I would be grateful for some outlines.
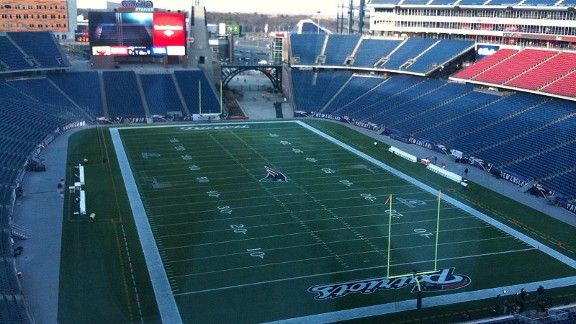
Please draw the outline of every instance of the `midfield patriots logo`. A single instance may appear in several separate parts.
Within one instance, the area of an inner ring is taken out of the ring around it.
[[[407,287],[412,286],[411,293],[418,292],[416,280],[420,282],[422,292],[433,292],[454,290],[464,288],[470,284],[471,280],[468,276],[455,273],[455,268],[450,268],[439,270],[429,274],[414,276],[410,275],[394,278],[381,277],[330,284],[317,285],[309,288],[308,292],[316,294],[315,300],[324,300],[338,298],[354,293],[371,294],[378,290],[395,290]]]
[[[259,181],[270,182],[287,182],[288,180],[287,176],[285,175],[281,172],[267,166],[264,166],[264,167],[266,171],[266,176]]]

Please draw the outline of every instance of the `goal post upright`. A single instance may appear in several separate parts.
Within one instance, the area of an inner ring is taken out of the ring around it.
[[[391,246],[392,226],[392,202],[393,196],[390,194],[385,204],[389,202],[389,207],[388,211],[389,215],[388,223],[388,240],[387,263],[387,273],[386,278],[392,279],[404,277],[424,275],[436,273],[438,269],[438,248],[439,244],[440,222],[440,217],[442,193],[438,190],[437,199],[436,228],[434,250],[434,263],[433,270],[428,271],[408,273],[400,275],[395,275],[391,276],[390,273]]]
[[[438,200],[437,205],[437,212],[436,231],[435,244],[434,265],[434,271],[438,270],[437,269],[438,253],[439,238],[440,216],[441,198],[442,194],[441,191],[438,191],[438,195],[437,200]]]
[[[387,277],[390,277],[390,266],[391,246],[391,236],[392,216],[392,194],[390,194],[388,198],[389,202],[389,216],[388,235],[388,242],[387,261]]]

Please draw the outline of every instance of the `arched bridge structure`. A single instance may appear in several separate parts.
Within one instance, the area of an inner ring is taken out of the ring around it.
[[[221,67],[222,81],[224,86],[227,86],[230,81],[236,76],[244,72],[249,71],[258,71],[264,74],[270,81],[275,89],[281,91],[282,87],[282,65],[258,64],[222,64]]]

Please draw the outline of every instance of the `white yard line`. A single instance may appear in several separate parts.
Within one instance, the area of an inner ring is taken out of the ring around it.
[[[111,128],[110,132],[123,179],[132,211],[142,249],[152,285],[161,319],[163,323],[183,323],[164,267],[147,216],[132,172],[128,158],[124,149],[120,135],[117,128]]]
[[[541,251],[559,261],[575,269],[576,269],[576,261],[539,242],[536,240],[504,224],[499,222],[485,214],[478,211],[443,193],[442,199],[477,218],[499,229],[504,232],[517,238],[529,245]],[[435,189],[391,167],[376,159],[334,138],[311,126],[300,121],[294,121],[303,127],[337,145],[383,169],[433,195],[437,194],[438,190]]]
[[[324,276],[369,270],[378,269],[385,269],[387,266],[372,266],[374,267],[361,268],[323,273],[271,280],[235,285],[223,287],[213,288],[197,291],[184,292],[175,294],[176,297],[203,293],[255,286],[294,280],[305,279]],[[438,261],[447,261],[455,259],[459,259],[476,258],[485,256],[500,255],[534,250],[532,247],[527,249],[522,249],[488,253],[451,258],[438,259]],[[267,265],[258,265],[256,266],[248,266],[240,269],[257,269]],[[306,261],[327,258],[332,256],[327,256],[323,257],[304,259],[299,261]],[[231,270],[224,270],[222,271],[212,271],[203,274],[209,274],[224,273]],[[279,265],[281,264],[292,263],[292,261],[288,262],[280,262],[268,265]],[[423,263],[432,262],[435,260],[423,260],[416,263]],[[378,253],[378,251],[369,251],[367,252],[358,253],[356,254]],[[415,262],[406,262],[408,263],[394,264],[397,265],[411,265]],[[192,274],[190,275],[181,275],[175,277],[189,277],[197,274]],[[344,254],[345,256],[349,254]]]

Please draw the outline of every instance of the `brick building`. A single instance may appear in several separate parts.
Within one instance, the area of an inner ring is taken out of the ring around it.
[[[0,0],[0,32],[23,31],[53,31],[58,39],[74,39],[73,35],[76,28],[76,0]]]

